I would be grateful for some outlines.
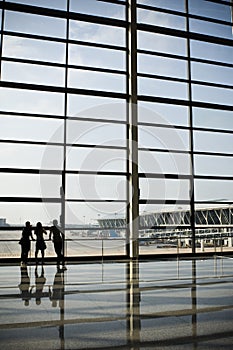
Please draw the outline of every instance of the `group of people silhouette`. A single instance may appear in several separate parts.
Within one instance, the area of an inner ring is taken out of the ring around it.
[[[39,250],[41,253],[41,260],[42,266],[44,263],[44,253],[47,247],[44,237],[44,234],[48,235],[46,231],[42,226],[41,222],[38,222],[34,230],[34,234],[36,237],[35,239],[32,232],[32,227],[31,222],[27,221],[24,228],[23,227],[22,236],[19,242],[21,246],[21,266],[26,266],[28,261],[28,257],[31,247],[31,240],[36,241],[35,258],[36,264],[38,264],[38,256]],[[61,263],[63,266],[65,269],[65,263],[63,251],[64,245],[64,234],[61,229],[58,225],[58,221],[55,219],[52,226],[50,227],[49,240],[53,239],[54,249],[57,256],[57,263],[58,267]]]
[[[21,280],[19,286],[20,291],[20,295],[23,301],[25,306],[28,306],[31,299],[35,299],[36,305],[40,305],[43,298],[49,298],[52,307],[57,307],[55,306],[63,307],[64,295],[64,269],[58,267],[54,277],[53,285],[49,285],[47,291],[45,291],[46,278],[44,274],[44,267],[42,264],[40,274],[38,270],[38,265],[36,265],[35,270],[35,284],[31,286],[31,283],[28,271],[27,265],[19,267],[21,268]]]

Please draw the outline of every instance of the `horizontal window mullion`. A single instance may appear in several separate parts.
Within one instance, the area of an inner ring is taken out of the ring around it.
[[[18,63],[22,63],[36,65],[48,66],[62,68],[66,68],[66,66],[65,64],[46,61],[40,61],[28,59],[17,58],[9,57],[4,57],[3,55],[2,60],[2,61]]]
[[[37,15],[39,14],[45,16],[63,18],[67,18],[82,21],[107,25],[121,27],[127,27],[127,22],[122,20],[117,19],[113,19],[105,17],[89,15],[80,13],[72,12],[67,12],[65,9],[64,11],[47,8],[40,7],[36,6],[20,4],[16,4],[12,2],[0,2],[0,8],[11,11],[23,12],[24,13],[29,13]]]
[[[87,202],[94,203],[92,202],[101,203],[107,202],[120,203],[127,203],[127,200],[123,200],[109,199],[66,199],[65,202],[78,202],[83,203],[81,202],[89,203]]]
[[[138,73],[137,76],[140,77],[152,79],[159,79],[169,81],[173,81],[177,82],[188,83],[188,80],[186,79],[179,78],[173,77],[163,76],[155,74],[142,73]]]
[[[128,24],[126,21],[118,19],[114,19],[110,18],[97,16],[84,14],[80,13],[73,12],[69,12],[68,15],[69,19],[72,20],[76,20],[91,23],[107,25],[115,27],[127,28]]]
[[[205,0],[208,2],[214,3],[228,5],[226,6],[231,6],[232,8],[233,4],[223,0]]]
[[[126,75],[127,73],[127,72],[122,70],[118,70],[107,68],[101,68],[88,66],[72,65],[68,65],[67,68],[75,69],[80,70],[92,71],[96,72],[100,72],[112,74]]]
[[[158,97],[154,96],[142,95],[138,95],[138,99],[139,101],[158,102],[156,103],[170,104],[187,106],[191,106],[190,105],[194,107],[205,108],[211,109],[222,110],[233,111],[233,106],[210,103],[206,102],[192,101],[177,99]]]
[[[190,154],[191,152],[187,150],[187,151],[182,150],[168,149],[152,148],[143,148],[139,147],[138,150],[138,151],[147,152],[159,152],[168,153],[185,154]]]
[[[151,55],[156,56],[162,57],[175,59],[179,60],[183,60],[187,61],[189,59],[185,56],[177,55],[173,54],[160,52],[156,51],[150,51],[143,49],[138,49],[137,52],[139,54]]]
[[[218,44],[220,45],[231,46],[233,45],[233,40],[219,37],[202,34],[197,33],[193,32],[188,32],[171,28],[167,28],[159,26],[152,25],[146,24],[138,24],[136,29],[143,31],[153,33],[158,33],[187,39],[188,38],[192,40],[202,41],[207,42]]]
[[[190,127],[186,126],[182,126],[169,124],[161,124],[145,122],[138,122],[138,126],[154,127],[158,127],[170,129],[188,130],[190,130]]]
[[[168,199],[150,199],[140,199],[139,202],[139,204],[158,204],[173,205],[177,204],[190,205],[190,200]]]
[[[233,68],[233,64],[221,62],[219,61],[215,61],[204,59],[197,58],[193,57],[192,56],[190,60],[191,62],[195,62],[211,65],[221,66],[224,67]]]
[[[228,157],[233,157],[233,154],[228,153],[214,152],[198,151],[193,151],[193,154],[196,155],[202,155],[213,156]]]
[[[127,176],[129,175],[125,172],[121,172],[107,171],[102,171],[96,170],[98,171],[84,170],[66,170],[65,172],[66,174],[79,175],[94,175],[109,176]]]
[[[194,179],[212,180],[220,180],[218,181],[227,180],[231,180],[231,181],[233,180],[233,176],[221,176],[221,175],[219,176],[215,175],[217,176],[213,175],[194,175]]]
[[[233,85],[229,85],[216,83],[209,82],[196,80],[191,80],[191,84],[198,85],[213,87],[216,87],[226,89],[233,89]]]
[[[62,93],[77,94],[88,95],[105,97],[120,98],[127,98],[127,94],[115,92],[111,92],[96,90],[73,88],[57,87],[46,85],[32,84],[24,83],[20,83],[1,81],[0,86],[8,88],[14,88],[30,90],[43,91]]]
[[[50,115],[42,114],[30,113],[16,112],[12,112],[0,111],[0,115],[9,115],[9,119],[12,116],[27,117],[32,118],[36,118],[55,119],[65,119],[65,117],[61,115]],[[1,86],[1,82],[0,84]]]
[[[166,8],[161,8],[149,5],[139,4],[137,4],[137,9],[142,9],[151,11],[156,12],[160,12],[174,15],[179,16],[186,17],[186,13],[174,10],[164,9]]]
[[[11,143],[16,144],[33,145],[37,145],[60,146],[64,146],[64,143],[53,142],[41,141],[34,141],[24,140],[20,140],[0,139],[0,143]]]
[[[29,169],[23,168],[25,169],[15,168],[0,168],[0,173],[4,173],[21,174],[36,174],[53,175],[61,175],[62,173],[62,171],[61,170],[57,170],[41,169]]]
[[[61,203],[61,198],[49,198],[31,197],[0,197],[0,202],[22,202],[39,203]]]
[[[80,144],[66,143],[67,148],[68,147],[81,148],[91,148],[100,149],[117,150],[127,150],[127,147],[121,146],[113,146],[93,144]]]
[[[29,145],[48,146],[64,146],[64,143],[53,142],[39,141],[18,140],[17,140],[1,139],[0,138],[0,143],[9,143],[18,144]],[[105,149],[127,150],[127,147],[101,145],[85,144],[80,144],[66,143],[67,148],[68,147],[85,148]]]
[[[194,19],[195,19],[207,22],[212,23],[220,24],[228,26],[232,26],[232,23],[231,22],[222,20],[209,17],[201,16],[199,15],[189,14],[189,18]]]
[[[156,56],[174,59],[187,61],[189,60],[188,57],[184,56],[171,54],[169,53],[165,53],[154,51],[150,51],[142,49],[138,49],[137,52],[138,54],[142,54]],[[201,63],[213,65],[226,67],[233,68],[233,64],[217,61],[215,61],[204,59],[192,57],[190,57],[190,61],[192,62],[196,62]]]
[[[167,179],[175,179],[179,180],[184,179],[191,179],[192,177],[192,175],[177,174],[173,174],[155,173],[140,173],[138,174],[139,178],[146,178]]]
[[[222,202],[209,200],[204,200],[202,201],[195,201],[194,205],[195,204],[196,205],[197,204],[201,205],[200,204],[204,205],[202,204],[206,204],[221,205],[219,204],[224,205],[228,205],[232,203],[229,201],[220,201]],[[198,225],[199,228],[204,227],[206,226],[202,225],[204,226]],[[229,225],[227,225],[224,227],[229,227]],[[222,229],[224,226],[222,225],[221,225]],[[214,225],[213,226],[214,228]]]
[[[65,11],[55,9],[39,7],[40,6],[35,6],[23,4],[18,4],[18,3],[2,1],[1,3],[0,1],[0,8],[10,11],[15,11],[20,12],[33,14],[46,16],[53,17],[62,18],[66,18],[67,16],[67,12]]]
[[[113,50],[120,51],[127,51],[127,48],[123,46],[120,46],[105,44],[91,42],[87,42],[73,39],[69,39],[68,42],[70,44],[78,45],[83,46],[87,46],[101,48]]]
[[[58,38],[47,36],[40,35],[27,33],[15,32],[9,31],[5,31],[4,29],[3,34],[3,35],[17,37],[23,38],[32,39],[40,40],[53,42],[64,43],[64,45],[67,41],[67,40],[62,38]]]
[[[206,132],[217,133],[232,134],[232,130],[218,129],[207,128],[199,127],[193,127],[192,130],[195,131],[201,131]]]
[[[122,120],[106,119],[99,118],[83,117],[67,117],[67,120],[75,121],[73,120],[82,121],[92,122],[101,123],[108,123],[112,124],[127,125],[127,121]]]

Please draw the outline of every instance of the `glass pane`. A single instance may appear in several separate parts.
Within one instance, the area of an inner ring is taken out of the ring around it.
[[[57,18],[45,16],[10,11],[6,11],[5,17],[4,28],[6,30],[16,32],[32,34],[54,37],[65,38],[66,34],[66,20],[64,19]]]
[[[187,78],[187,64],[185,61],[168,58],[162,58],[158,56],[151,55],[139,54],[138,57],[138,73],[156,74],[171,77],[183,78]]]
[[[232,182],[230,181],[216,180],[211,180],[207,179],[209,180],[195,180],[195,197],[196,201],[217,201],[215,202],[227,201],[232,202],[233,200]]]
[[[73,95],[69,94],[68,97],[68,115],[72,117],[72,116],[77,117],[90,117],[94,119],[96,118],[103,119],[122,120],[126,120],[126,101],[117,99],[113,99],[109,98],[92,96],[77,95]]]
[[[103,176],[94,174],[94,175],[67,175],[66,192],[66,199],[82,199],[89,200],[87,199],[108,200],[126,200],[126,178],[121,176]]]
[[[214,132],[213,133],[209,132],[203,132],[195,131],[194,134],[194,149],[197,151],[218,152],[220,152],[232,154],[233,134],[220,133]]]
[[[55,0],[57,1],[51,0],[14,0],[14,3],[18,3],[30,5],[36,6],[49,8],[56,9],[65,10],[67,5],[66,6],[67,0]],[[6,0],[8,2],[12,0]]]
[[[84,89],[95,90],[107,91],[120,92],[125,93],[126,89],[126,78],[124,75],[120,75],[108,73],[89,71],[74,69],[69,69],[68,76],[68,86],[71,87]]]
[[[193,85],[192,91],[193,93],[193,99],[197,101],[207,102],[219,104],[228,105],[232,106],[233,104],[233,89],[228,89],[212,87],[209,86],[209,87],[197,85]]]
[[[214,1],[213,2],[204,0],[189,0],[189,9],[190,13],[216,19],[218,19],[226,21],[231,21],[231,19],[230,6],[227,5],[223,3],[221,4]]]
[[[233,68],[225,67],[218,66],[193,62],[192,65],[191,69],[192,73],[192,79],[201,81],[217,83],[231,85],[233,86]]]
[[[26,64],[22,63],[2,62],[2,79],[6,81],[18,82],[23,83],[28,83],[55,86],[65,86],[65,69],[55,67]]]
[[[2,173],[0,176],[0,192],[1,196],[6,197],[22,197],[53,198],[60,198],[61,176],[54,175],[38,174],[20,174]]]
[[[232,39],[232,26],[230,25],[225,25],[198,20],[190,19],[190,29],[191,31],[203,34],[225,38]]]
[[[138,93],[142,95],[153,96],[167,97],[170,98],[187,99],[188,92],[187,85],[188,84],[184,83],[162,80],[161,79],[143,78],[139,77],[138,82]]]
[[[207,128],[226,130],[233,130],[233,124],[232,111],[214,110],[211,109],[193,108],[193,114],[194,126],[198,127]]]
[[[43,225],[51,225],[52,220],[56,218],[59,220],[61,208],[61,203],[29,203],[0,203],[0,208],[1,216],[5,218],[7,223],[11,225],[17,225],[19,226],[24,225],[26,221],[30,221],[34,227],[39,220]]]
[[[174,37],[166,35],[151,33],[140,31],[138,33],[138,49],[142,49],[150,51],[160,52],[173,54],[177,54],[185,56],[186,54],[186,40],[182,38]]]
[[[233,157],[226,157],[206,155],[195,155],[194,160],[195,175],[207,175],[226,176],[232,176],[233,172]]]
[[[126,53],[123,51],[106,49],[97,47],[92,47],[77,45],[69,44],[69,64],[93,67],[103,68],[110,69],[125,70],[126,64]]]
[[[65,44],[61,43],[42,40],[25,38],[21,37],[13,36],[4,36],[3,49],[3,56],[10,57],[36,60],[52,62],[61,63],[65,63]]]
[[[63,94],[48,92],[28,90],[1,88],[0,92],[1,108],[3,111],[10,112],[33,113],[37,113],[59,115],[63,115],[64,111],[64,96]]]
[[[139,129],[139,147],[148,148],[156,148],[170,150],[189,150],[189,132],[185,130],[180,130],[173,128],[169,129],[160,127],[149,127],[141,126]]]
[[[70,10],[74,12],[82,13],[86,14],[99,16],[104,17],[119,19],[125,19],[125,8],[124,6],[112,3],[104,2],[93,0],[71,0],[70,3]]]
[[[0,115],[0,122],[1,126],[0,131],[0,139],[7,140],[19,140],[32,141],[59,142],[63,142],[63,120],[50,119],[40,118],[21,117],[7,116]]]
[[[184,0],[178,0],[174,1],[168,0],[137,0],[137,3],[140,4],[146,5],[153,6],[166,9],[184,11],[185,9],[185,4]]]
[[[197,58],[211,60],[215,62],[216,61],[233,64],[232,63],[233,51],[233,47],[214,44],[206,42],[191,40],[191,56]]]
[[[92,148],[68,147],[67,150],[66,161],[67,159],[67,170],[88,170],[97,172],[98,171],[105,171],[122,172],[126,171],[126,151],[124,150],[99,149],[94,147]]]
[[[99,123],[94,122],[78,121],[77,120],[73,121],[69,120],[67,127],[67,142],[74,144],[83,144],[100,145],[107,146],[105,145],[116,146],[120,146],[118,147],[126,146],[126,125],[115,124]]]
[[[66,202],[66,223],[69,225],[85,225],[90,224],[93,220],[97,221],[99,217],[103,219],[104,218],[119,218],[117,217],[125,218],[126,208],[126,203],[122,203],[106,202],[103,201],[102,203],[94,202],[77,203],[71,202]]]
[[[188,126],[188,108],[184,106],[180,106],[165,104],[148,102],[138,101],[138,118],[139,122],[146,122],[170,125],[181,125]]]
[[[107,44],[121,46],[125,46],[125,29],[123,28],[97,24],[85,22],[70,20],[70,39],[79,40],[87,42]]]
[[[139,151],[139,162],[138,160],[139,168],[139,172],[146,173],[174,174],[180,175],[185,173],[185,175],[190,174],[191,170],[191,163],[189,155],[177,154],[171,152],[167,153],[152,152],[146,151]]]
[[[189,180],[175,180],[159,179],[143,178],[139,180],[140,188],[140,199],[157,199],[166,201],[167,200],[189,200],[190,191]]]
[[[183,17],[173,15],[165,13],[153,11],[142,9],[138,9],[138,23],[142,23],[159,26],[178,29],[183,30],[185,30],[185,18]],[[154,2],[153,5],[155,5]]]
[[[10,168],[33,169],[63,169],[63,147],[41,146],[28,145],[20,144],[9,144],[1,144],[1,150],[0,167]]]

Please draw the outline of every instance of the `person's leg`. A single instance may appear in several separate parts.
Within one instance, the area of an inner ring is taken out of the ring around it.
[[[36,247],[35,256],[36,264],[38,264],[38,249]]]
[[[44,249],[42,249],[41,252],[42,260],[42,264],[44,264]]]

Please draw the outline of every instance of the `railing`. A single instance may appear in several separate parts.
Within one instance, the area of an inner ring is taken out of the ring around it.
[[[98,237],[94,238],[82,237],[74,237],[65,239],[65,255],[68,257],[72,257],[76,258],[81,257],[100,257],[100,259],[107,256],[126,256],[126,242],[125,238],[103,238]],[[174,235],[171,237],[157,237],[139,238],[139,254],[144,255],[152,255],[171,254],[176,255],[190,253],[192,252],[191,245],[191,238],[190,236],[179,234],[181,235]],[[225,233],[223,234],[209,234],[196,237],[196,253],[208,252],[213,254],[225,252],[233,252],[233,233]],[[13,239],[10,237],[4,237],[3,233],[0,233],[2,236],[0,239],[0,258],[19,258],[21,253],[21,246],[18,244],[20,236],[18,231],[18,237]],[[52,241],[45,239],[47,247],[45,253],[45,257],[55,257],[54,247]],[[31,241],[31,249],[29,254],[29,258],[34,258],[35,246],[35,241]]]

